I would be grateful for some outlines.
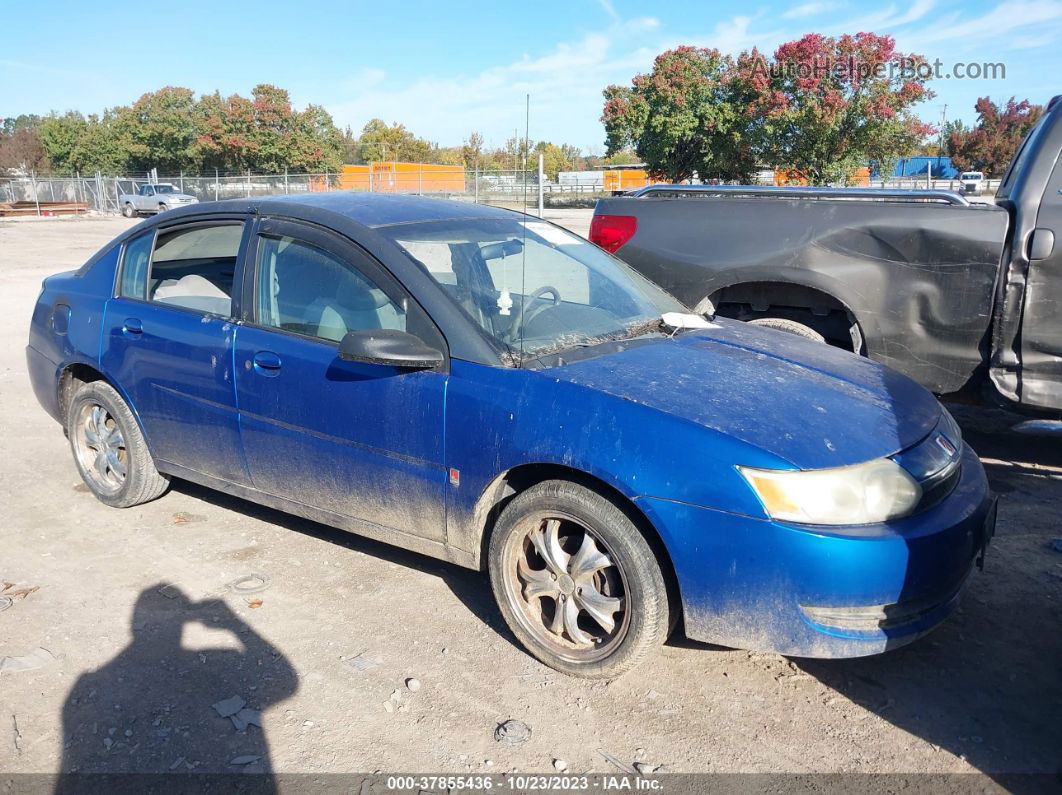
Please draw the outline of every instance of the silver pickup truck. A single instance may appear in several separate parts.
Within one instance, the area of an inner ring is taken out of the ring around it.
[[[143,213],[155,214],[174,207],[197,203],[198,199],[190,195],[180,192],[173,184],[165,183],[141,185],[137,193],[129,194],[120,194],[118,200],[124,217],[132,218]]]

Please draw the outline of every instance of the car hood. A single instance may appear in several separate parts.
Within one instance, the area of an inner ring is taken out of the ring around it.
[[[779,331],[760,329],[741,322],[720,320],[712,329],[632,342],[623,350],[550,368],[549,376],[639,404],[735,438],[781,458],[801,469],[843,466],[894,454],[922,440],[939,421],[941,408],[928,391],[905,376],[861,357]]]

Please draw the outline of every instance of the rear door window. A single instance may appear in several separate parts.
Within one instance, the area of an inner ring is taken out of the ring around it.
[[[159,233],[152,255],[148,288],[148,299],[154,302],[226,317],[231,315],[234,278],[244,226],[242,222],[228,222],[217,224],[202,224]]]

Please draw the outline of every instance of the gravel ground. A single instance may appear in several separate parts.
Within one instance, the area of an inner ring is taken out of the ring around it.
[[[13,605],[0,613],[0,655],[44,663],[34,670],[0,673],[0,772],[224,770],[248,768],[297,773],[373,771],[554,771],[554,758],[566,761],[570,772],[616,772],[602,751],[627,765],[641,760],[679,772],[1056,772],[1060,768],[1062,556],[1049,542],[1062,534],[1062,448],[1057,439],[1017,436],[1008,429],[1017,418],[997,410],[958,409],[959,419],[1001,496],[998,531],[983,574],[973,575],[960,612],[926,640],[882,656],[848,661],[804,661],[673,640],[650,663],[613,683],[589,683],[553,673],[522,653],[500,619],[485,578],[471,572],[179,482],[159,501],[124,511],[104,507],[80,486],[62,431],[38,406],[28,384],[23,351],[30,313],[44,275],[76,266],[130,223],[120,218],[0,222],[0,497],[5,510],[0,530],[0,573]],[[511,747],[494,741],[495,726],[513,717],[533,728],[529,742]],[[268,587],[254,594],[234,595],[224,585],[250,573],[268,577]],[[550,215],[585,234],[590,211],[551,211]],[[237,721],[220,714],[243,705]],[[241,719],[261,722],[238,731]]]

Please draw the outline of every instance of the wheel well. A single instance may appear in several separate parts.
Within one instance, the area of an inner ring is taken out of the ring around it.
[[[682,613],[677,577],[671,557],[659,533],[635,502],[605,481],[574,468],[556,464],[528,464],[515,467],[500,475],[488,486],[476,507],[473,517],[474,527],[479,534],[479,568],[486,569],[487,553],[491,538],[498,516],[513,497],[542,482],[550,480],[564,480],[582,485],[607,497],[624,512],[639,529],[655,553],[667,585],[670,607],[674,623]]]
[[[70,399],[82,385],[99,380],[107,381],[104,375],[91,366],[79,363],[74,363],[65,368],[60,376],[58,386],[58,404],[60,412],[60,417],[65,418]]]
[[[749,282],[721,288],[708,297],[719,315],[745,321],[763,317],[780,317],[803,323],[823,335],[831,345],[862,353],[864,338],[856,317],[843,302],[826,292],[800,284],[784,282]]]

